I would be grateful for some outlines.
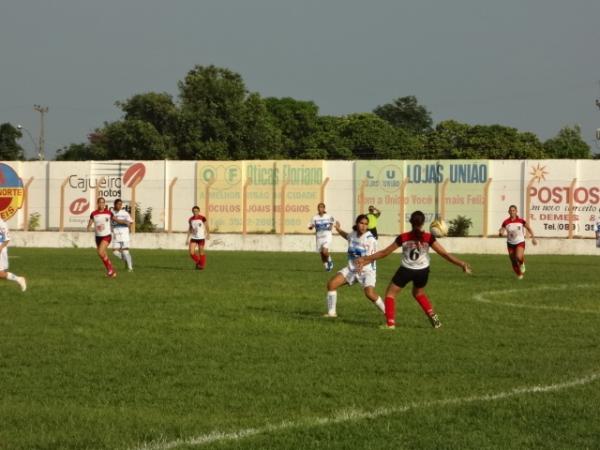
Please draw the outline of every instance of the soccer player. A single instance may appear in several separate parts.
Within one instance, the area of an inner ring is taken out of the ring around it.
[[[133,272],[132,258],[129,251],[130,239],[130,231],[133,221],[128,211],[123,208],[123,203],[121,199],[115,199],[113,209],[112,227],[113,237],[112,243],[113,249],[113,253],[117,258],[122,259],[125,263],[129,272]]]
[[[18,276],[8,271],[9,266],[8,253],[8,247],[10,240],[10,235],[8,226],[6,222],[0,218],[0,279],[16,282],[24,293],[27,287],[26,280],[24,277]]]
[[[92,212],[87,227],[88,232],[94,225],[96,246],[98,255],[102,261],[107,271],[107,276],[114,279],[117,275],[108,256],[106,251],[111,241],[111,223],[113,216],[113,214],[107,206],[104,197],[97,198],[97,209]]]
[[[359,258],[356,264],[360,267],[387,256],[400,247],[402,251],[401,265],[395,274],[387,288],[385,296],[385,306],[386,324],[381,328],[388,329],[395,329],[395,298],[409,282],[413,282],[412,294],[423,310],[434,328],[441,328],[441,323],[430,302],[424,289],[428,281],[430,261],[429,249],[433,249],[446,260],[462,268],[465,273],[471,273],[470,265],[448,253],[432,234],[422,231],[426,216],[420,211],[416,211],[411,214],[410,221],[413,230],[397,236],[394,242],[384,249],[370,255]]]
[[[600,248],[600,216],[597,221],[595,227],[596,245],[597,248]]]
[[[209,227],[206,217],[200,214],[200,209],[197,205],[192,208],[193,216],[188,219],[189,226],[188,233],[186,240],[187,245],[188,243],[189,255],[194,261],[198,270],[203,270],[206,266],[205,241],[209,239]]]
[[[332,239],[332,230],[335,220],[333,217],[326,213],[326,208],[324,203],[318,203],[318,214],[314,216],[309,223],[308,227],[309,231],[315,229],[316,235],[316,251],[320,253],[321,259],[324,266],[325,270],[329,272],[333,269],[333,262],[329,253],[329,249]]]
[[[507,245],[508,255],[511,262],[513,270],[519,280],[522,279],[526,270],[524,257],[525,245],[525,230],[530,234],[533,245],[537,245],[537,241],[532,230],[524,219],[520,218],[517,213],[517,206],[511,205],[508,211],[509,217],[504,220],[499,230],[499,237],[506,235],[507,239]]]
[[[378,239],[378,234],[377,227],[378,219],[381,215],[381,211],[373,205],[368,206],[368,212],[367,216],[369,221],[369,225],[368,229],[373,235],[375,239]]]
[[[351,285],[357,282],[362,286],[365,296],[383,313],[385,312],[384,304],[380,296],[375,292],[376,276],[376,267],[374,262],[364,267],[360,270],[354,263],[357,258],[373,254],[376,250],[377,242],[371,232],[367,230],[369,221],[366,215],[362,214],[357,217],[351,233],[348,233],[341,229],[339,222],[335,221],[335,229],[342,237],[348,241],[348,265],[342,269],[328,281],[327,288],[327,312],[324,317],[337,317],[336,305],[337,301],[337,289],[345,284]]]

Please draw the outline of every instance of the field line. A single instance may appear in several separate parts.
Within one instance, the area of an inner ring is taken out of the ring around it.
[[[545,286],[541,286],[518,289],[511,289],[484,291],[473,296],[473,300],[482,303],[520,308],[565,312],[569,312],[589,314],[600,314],[600,310],[592,310],[566,307],[556,306],[533,305],[526,303],[521,303],[509,302],[490,300],[489,297],[500,296],[518,295],[530,291],[546,291],[550,290],[554,291],[559,290],[563,291],[568,289],[577,288],[594,288],[598,286],[597,284],[585,284],[571,285],[561,284],[563,285]]]
[[[200,446],[220,441],[238,441],[251,436],[297,428],[305,428],[324,425],[351,422],[378,418],[401,413],[416,409],[453,405],[462,405],[471,403],[495,401],[530,394],[554,392],[581,386],[588,384],[600,379],[600,372],[596,372],[589,375],[560,383],[519,387],[506,391],[475,396],[459,397],[423,402],[414,402],[401,406],[381,408],[370,411],[365,411],[357,409],[348,409],[342,410],[330,417],[311,418],[297,421],[284,421],[277,424],[270,424],[257,428],[249,428],[231,432],[223,432],[217,431],[184,439],[168,440],[160,440],[144,443],[134,450],[171,450],[183,445],[190,446]]]

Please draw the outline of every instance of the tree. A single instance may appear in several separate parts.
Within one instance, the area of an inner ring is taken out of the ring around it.
[[[106,149],[87,143],[73,143],[68,146],[65,146],[56,152],[56,157],[54,158],[58,161],[74,161],[97,160],[106,160]]]
[[[573,127],[563,127],[559,132],[557,136],[544,142],[543,146],[548,157],[559,159],[588,159],[593,157],[590,146],[582,139],[580,127],[576,125]]]
[[[22,137],[20,130],[14,127],[9,123],[4,123],[0,125],[0,160],[24,160],[24,152],[21,146],[16,141]]]
[[[426,135],[425,153],[429,159],[526,159],[543,158],[545,154],[542,145],[534,134],[526,132],[523,133],[514,128],[497,125],[470,125],[448,120],[439,123],[434,130]]]
[[[179,110],[173,101],[172,96],[166,93],[160,93],[148,92],[150,93],[137,94],[123,102],[116,101],[116,106],[120,107],[125,113],[124,120],[140,120],[152,124],[155,129],[163,136],[174,134],[177,126]]]
[[[163,138],[154,127],[151,123],[135,119],[110,123],[102,131],[102,136],[105,142],[107,159],[127,159],[136,160],[145,159],[150,160],[171,159],[176,156],[165,143]]]
[[[396,99],[391,103],[376,107],[373,112],[378,116],[396,127],[405,129],[415,134],[422,134],[431,130],[433,122],[429,111],[424,106],[419,105],[415,96],[407,96]]]
[[[354,157],[361,159],[409,159],[419,152],[421,144],[418,138],[404,130],[393,126],[386,121],[371,113],[349,115],[343,120],[339,130],[340,135],[345,143],[344,147],[350,148]]]
[[[282,136],[282,144],[285,155],[289,158],[297,158],[301,156],[310,145],[310,138],[318,131],[319,125],[318,107],[313,101],[300,101],[289,97],[281,98],[275,98],[271,97],[264,100],[267,110],[272,117],[275,125],[280,129]]]

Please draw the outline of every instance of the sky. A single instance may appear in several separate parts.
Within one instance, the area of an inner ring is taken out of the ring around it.
[[[195,65],[225,67],[241,75],[248,90],[264,97],[288,97],[316,102],[322,115],[341,115],[368,111],[399,98],[413,94],[431,113],[434,123],[450,119],[470,124],[499,124],[535,133],[542,141],[556,136],[562,127],[580,125],[583,139],[597,152],[595,132],[600,126],[600,110],[594,103],[600,96],[600,0],[369,0],[101,0],[4,0],[0,6],[0,123],[21,124],[27,132],[19,142],[29,157],[36,157],[41,115],[33,109],[35,104],[49,107],[45,119],[45,157],[50,160],[62,146],[86,141],[88,133],[123,116],[114,103],[143,92],[165,92],[178,96],[177,84]]]

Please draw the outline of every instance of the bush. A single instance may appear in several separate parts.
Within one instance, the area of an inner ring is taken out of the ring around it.
[[[38,229],[40,225],[40,217],[41,217],[40,213],[36,212],[35,212],[31,214],[30,213],[28,224],[27,231],[34,231]]]
[[[135,232],[155,232],[157,227],[152,222],[152,207],[147,208],[143,214],[139,205],[136,202],[135,209]]]
[[[448,236],[455,237],[464,237],[468,236],[469,230],[472,226],[472,220],[464,216],[458,215],[455,220],[450,220],[449,223]]]

